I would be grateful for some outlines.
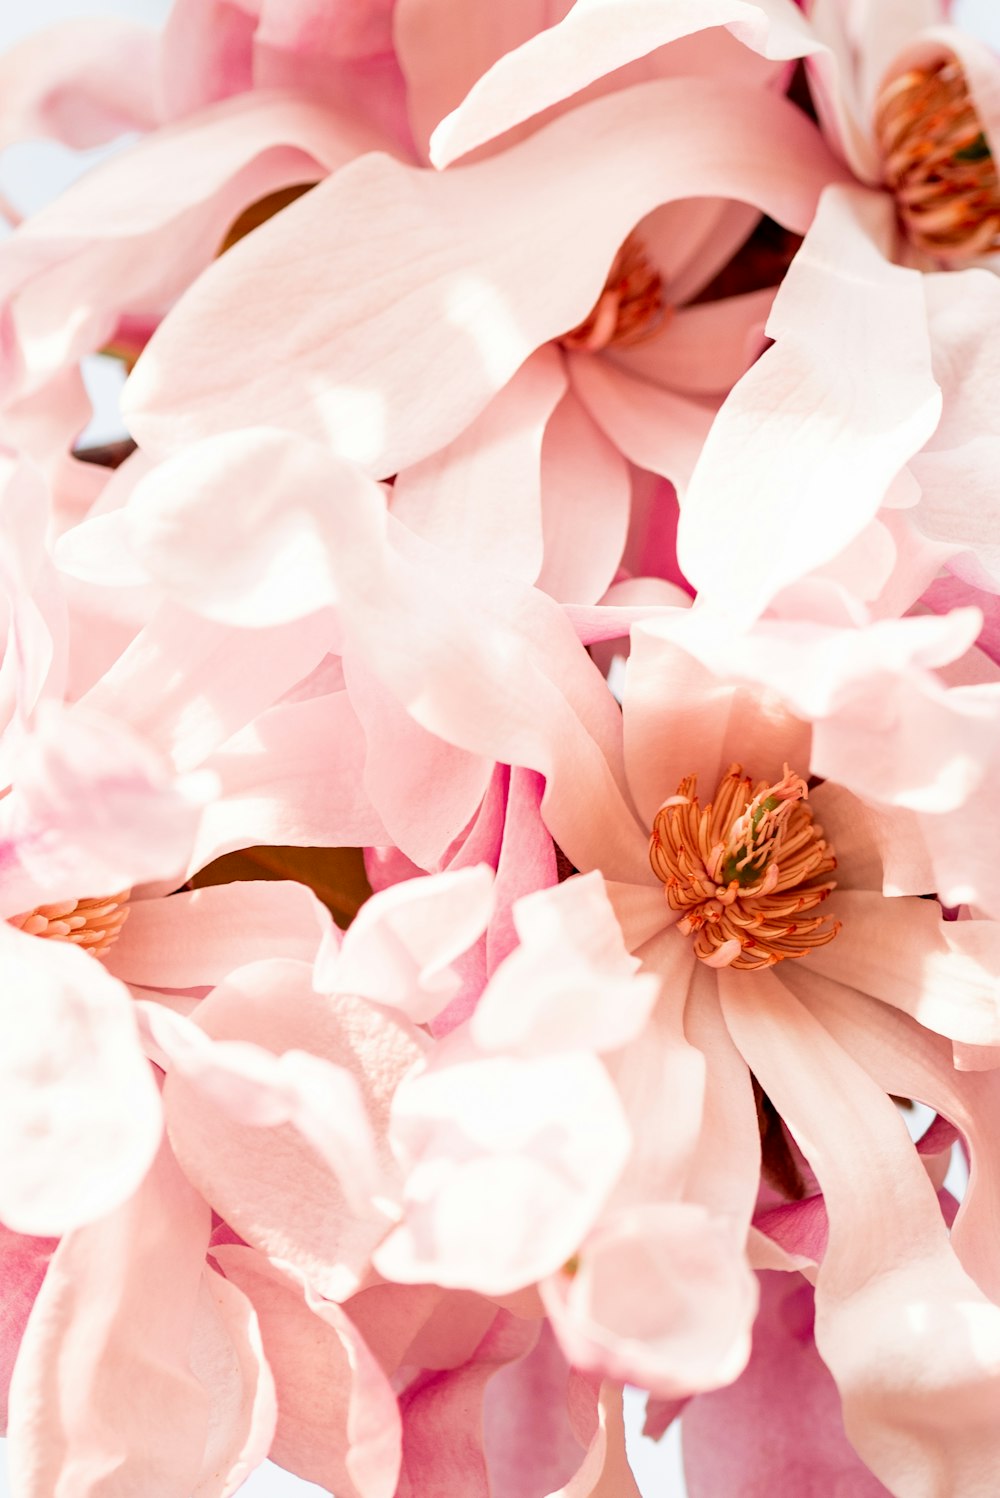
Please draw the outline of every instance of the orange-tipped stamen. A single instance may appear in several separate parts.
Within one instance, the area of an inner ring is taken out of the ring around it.
[[[29,934],[76,945],[99,957],[105,955],[116,940],[129,913],[130,889],[109,896],[66,901],[40,906],[30,911],[9,918],[9,923]]]
[[[712,802],[701,809],[696,793],[696,776],[687,776],[656,813],[650,841],[650,866],[664,885],[668,905],[681,914],[677,930],[692,937],[697,957],[710,966],[752,970],[801,956],[835,938],[841,922],[809,914],[828,897],[837,882],[827,877],[837,862],[806,804],[807,783],[785,765],[782,778],[772,785],[743,776],[741,765],[733,764],[721,781]]]
[[[964,72],[953,57],[926,67],[913,67],[890,79],[881,90],[876,106],[875,132],[881,153],[885,183],[895,195],[900,223],[909,240],[922,251],[946,261],[970,260],[1000,249],[1000,182],[990,147],[970,95]]]

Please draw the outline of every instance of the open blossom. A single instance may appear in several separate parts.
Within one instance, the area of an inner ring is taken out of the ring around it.
[[[933,0],[900,10],[874,6],[862,17],[845,4],[814,5],[811,12],[819,48],[806,57],[813,96],[827,140],[857,175],[857,188],[831,187],[776,299],[766,330],[774,343],[725,401],[693,475],[678,536],[680,566],[701,593],[745,620],[757,616],[786,586],[815,571],[837,567],[857,597],[884,613],[900,613],[917,600],[943,565],[975,587],[995,592],[998,586],[991,451],[996,443],[989,326],[997,311],[994,252],[1000,242],[1000,193],[993,149],[1000,130],[996,101],[1000,62],[986,46],[945,22],[944,7]],[[715,543],[745,485],[757,495],[753,566]],[[778,527],[787,538],[780,549],[759,544]],[[824,524],[802,524],[803,516],[820,516]]]
[[[764,210],[799,233],[810,223],[821,187],[843,174],[813,126],[771,86],[779,70],[715,32],[702,52],[662,49],[654,63],[578,100],[460,170],[439,173],[373,154],[334,174],[210,268],[166,318],[132,377],[126,398],[126,418],[144,449],[160,458],[190,440],[253,423],[290,428],[324,441],[380,479],[394,476],[393,509],[410,528],[463,556],[491,553],[503,569],[570,601],[594,602],[613,579],[628,538],[632,466],[684,486],[720,399],[759,351],[771,287],[702,303],[697,300]],[[187,372],[184,405],[175,403],[175,372],[193,326],[216,328],[214,361]],[[304,275],[305,255],[322,314],[260,295],[259,287],[285,284],[288,265]],[[237,346],[229,340],[233,309],[251,299],[259,311]],[[416,380],[434,396],[417,407],[411,395]],[[356,233],[342,237],[336,227],[349,220]],[[730,147],[737,135],[745,147],[737,160]]]
[[[59,28],[0,62],[0,146],[40,133],[80,146],[140,135],[0,244],[0,1133],[0,1401],[16,1498],[229,1498],[264,1457],[344,1498],[639,1498],[622,1427],[622,1386],[644,1391],[651,1434],[682,1418],[691,1497],[985,1498],[1000,1463],[1000,1278],[996,1250],[1000,1157],[998,520],[996,480],[997,58],[952,26],[945,0],[510,0],[176,0],[161,36],[129,23]],[[113,474],[73,456],[89,408],[78,361],[102,347],[135,364],[122,410],[138,444]],[[190,887],[244,865],[279,873],[291,849],[307,873],[338,849],[363,859],[374,889],[342,933],[310,888],[281,878]],[[961,1204],[944,1187],[956,1144],[972,1166]],[[901,1113],[910,1098],[935,1115],[915,1142]]]

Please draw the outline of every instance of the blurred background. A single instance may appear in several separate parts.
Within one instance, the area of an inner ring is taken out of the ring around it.
[[[36,210],[109,153],[107,149],[75,153],[53,143],[33,142],[12,147],[5,155],[0,172],[0,191],[25,215]],[[40,0],[26,4],[0,6],[0,51],[27,33],[69,17],[116,15],[161,25],[172,7],[169,0]],[[630,1458],[644,1498],[685,1498],[678,1423],[658,1444],[641,1436],[645,1397],[637,1391],[626,1391],[626,1425]],[[85,375],[96,412],[84,439],[96,443],[112,440],[123,433],[118,411],[118,396],[123,380],[119,362],[97,356],[86,362]],[[239,1489],[241,1498],[322,1498],[324,1491],[267,1462]],[[955,0],[953,11],[957,22],[1000,48],[1000,0]],[[12,1498],[6,1474],[4,1442],[0,1440],[0,1498]],[[907,1121],[919,1136],[930,1119],[928,1109],[913,1112]],[[947,1184],[959,1195],[965,1171],[958,1161]]]

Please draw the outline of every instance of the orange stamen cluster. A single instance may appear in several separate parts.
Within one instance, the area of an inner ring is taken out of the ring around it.
[[[1000,179],[960,65],[952,58],[928,67],[913,67],[885,84],[876,106],[875,130],[882,157],[885,182],[895,195],[903,231],[916,247],[940,259],[972,259],[1000,248]]]
[[[808,915],[835,889],[836,881],[825,877],[836,867],[836,860],[806,804],[807,784],[786,765],[782,779],[773,785],[743,776],[741,765],[733,764],[722,779],[712,802],[701,809],[696,795],[696,776],[687,776],[655,815],[650,844],[650,865],[664,884],[669,907],[683,913],[677,929],[693,937],[697,957],[710,966],[749,970],[772,966],[783,960],[800,957],[835,938],[841,922]]]
[[[82,947],[95,956],[103,956],[115,942],[128,915],[130,889],[107,897],[65,901],[37,907],[32,911],[9,918],[9,923],[29,934],[52,940],[67,942]]]
[[[670,311],[664,297],[661,277],[634,236],[630,236],[618,251],[601,294],[588,317],[561,339],[568,348],[598,351],[612,345],[625,346],[640,342],[656,333],[663,325]]]

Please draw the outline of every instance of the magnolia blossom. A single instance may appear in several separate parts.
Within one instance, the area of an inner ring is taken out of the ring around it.
[[[623,1386],[643,1391],[651,1436],[681,1419],[691,1494],[981,1498],[999,1465],[1000,932],[994,861],[1000,740],[996,463],[997,62],[933,0],[615,0],[177,0],[162,34],[125,22],[55,28],[0,61],[0,148],[40,133],[80,148],[138,134],[70,189],[0,244],[4,361],[0,392],[0,1096],[0,1393],[14,1494],[228,1498],[266,1456],[342,1498],[639,1498],[623,1432]],[[133,365],[123,405],[129,453],[114,473],[73,455],[90,410],[78,361],[101,348]],[[324,882],[347,849],[372,882],[366,900]],[[961,1203],[944,1183],[956,1147],[972,1166]],[[902,1116],[910,1099],[933,1111],[915,1142]]]
[[[704,49],[664,48],[650,61],[573,100],[523,138],[506,139],[481,160],[440,173],[374,154],[333,175],[213,265],[165,319],[129,383],[125,406],[130,427],[149,454],[163,458],[189,441],[253,422],[283,427],[318,438],[380,479],[394,476],[393,509],[408,527],[463,557],[491,554],[501,568],[572,602],[596,602],[613,579],[629,537],[631,465],[685,486],[718,402],[757,354],[771,287],[701,303],[697,300],[764,210],[800,234],[811,221],[821,188],[844,175],[813,126],[774,87],[780,71],[720,33]],[[185,400],[175,404],[176,372],[193,325],[211,329],[218,358],[185,375]],[[321,291],[322,316],[260,294],[261,286],[292,285],[291,263]],[[429,69],[431,56],[397,10],[398,40],[412,46],[411,99],[421,99],[417,62]],[[229,341],[233,309],[251,298],[259,311],[237,346]],[[417,374],[432,398],[415,405],[411,396]],[[739,135],[745,151],[734,159],[730,142]]]

